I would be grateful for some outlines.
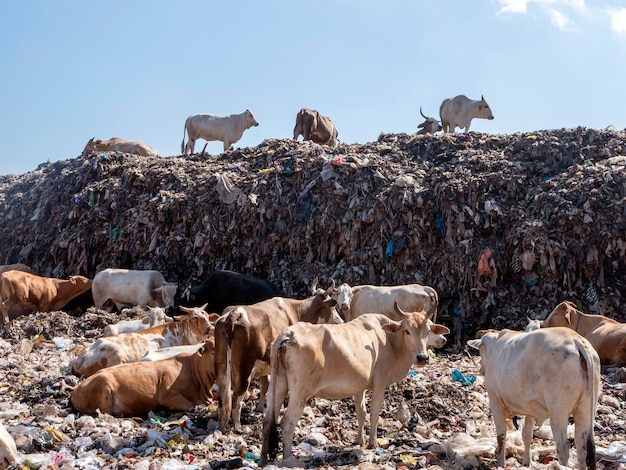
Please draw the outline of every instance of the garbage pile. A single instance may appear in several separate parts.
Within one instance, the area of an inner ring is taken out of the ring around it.
[[[586,312],[599,312],[624,322],[621,304],[626,282],[626,132],[577,128],[500,135],[474,133],[431,136],[382,133],[376,142],[328,147],[309,142],[269,139],[255,147],[232,150],[222,155],[158,158],[106,152],[42,165],[27,174],[0,177],[0,229],[4,242],[0,248],[0,261],[28,263],[40,275],[59,277],[80,274],[92,277],[107,266],[159,270],[170,280],[185,284],[199,280],[215,269],[229,269],[273,280],[290,297],[308,296],[311,280],[318,275],[321,285],[332,282],[387,285],[419,282],[432,286],[440,293],[440,321],[454,329],[453,343],[458,347],[480,327],[522,327],[528,316],[542,318],[563,299],[575,301]]]

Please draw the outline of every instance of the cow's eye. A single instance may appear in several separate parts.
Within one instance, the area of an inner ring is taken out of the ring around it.
[[[407,335],[411,335],[410,331],[407,329],[406,328],[405,332]]]

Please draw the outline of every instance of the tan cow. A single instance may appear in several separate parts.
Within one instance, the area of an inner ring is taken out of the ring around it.
[[[17,448],[15,441],[6,429],[4,425],[0,421],[0,469],[4,469],[9,467],[14,468],[20,468],[19,463]]]
[[[104,368],[123,363],[140,361],[148,350],[182,345],[195,344],[206,340],[213,327],[213,322],[219,318],[217,314],[207,315],[195,312],[173,318],[178,321],[163,324],[137,332],[125,333],[114,336],[100,338],[79,354],[70,364],[70,371],[77,376],[91,376],[99,370]]]
[[[377,313],[389,316],[393,319],[397,319],[394,306],[395,301],[403,309],[410,311],[418,311],[425,310],[433,321],[436,321],[438,305],[438,293],[431,287],[418,284],[413,284],[390,286],[361,285],[352,287],[344,282],[332,292],[331,297],[337,300],[338,307],[344,320],[349,321],[366,313]]]
[[[294,128],[294,141],[301,135],[305,141],[309,140],[322,145],[326,145],[335,146],[337,142],[338,133],[334,124],[331,118],[322,115],[317,111],[306,108],[302,108],[297,115],[296,120],[296,124]]]
[[[150,157],[154,157],[158,156],[157,151],[148,145],[138,141],[131,141],[115,137],[107,140],[95,139],[95,137],[89,140],[82,153],[82,156],[87,156],[90,154],[98,152],[120,152]]]
[[[530,466],[530,447],[535,423],[543,423],[548,417],[556,441],[559,464],[567,466],[569,458],[569,446],[567,431],[570,414],[575,420],[575,440],[579,469],[595,469],[595,445],[593,427],[601,386],[599,358],[589,341],[568,328],[556,327],[520,332],[506,329],[499,332],[488,332],[479,339],[468,341],[469,346],[480,348],[481,368],[497,433],[497,466],[504,467],[505,457],[506,419],[516,416],[525,416],[522,436],[525,448],[523,466]]]
[[[24,264],[20,263],[16,263],[14,264],[4,265],[0,265],[0,274],[10,270],[25,271],[23,272],[33,273],[32,269],[28,266]]]
[[[47,312],[59,310],[71,300],[89,289],[92,284],[92,280],[80,275],[72,276],[67,280],[55,278],[42,277],[22,271],[12,270],[0,274],[0,307],[4,322],[14,319],[20,316],[36,312]]]
[[[550,313],[543,323],[543,327],[561,326],[571,328],[589,341],[597,352],[603,363],[619,366],[626,365],[626,325],[610,318],[600,315],[585,314],[577,309],[574,303],[567,301],[563,301]]]
[[[435,324],[429,325],[426,312],[403,312],[396,304],[395,309],[401,321],[397,322],[384,315],[376,314],[365,314],[348,323],[336,325],[316,325],[305,323],[297,323],[285,329],[278,335],[271,348],[271,380],[267,411],[264,418],[263,445],[261,453],[261,466],[266,465],[268,456],[275,460],[278,448],[277,419],[287,393],[289,394],[288,405],[281,423],[284,465],[299,464],[292,456],[292,443],[297,423],[308,400],[315,396],[327,399],[337,400],[354,396],[358,423],[357,444],[361,446],[364,442],[363,430],[366,416],[365,391],[371,390],[369,448],[375,447],[378,421],[386,389],[392,384],[404,378],[413,364],[422,366],[428,363],[427,338],[430,330],[441,333],[448,329]]]
[[[472,119],[477,118],[482,118],[490,120],[494,119],[491,109],[482,95],[480,100],[472,100],[463,95],[459,95],[455,97],[444,99],[440,107],[440,117],[444,133],[454,133],[456,127],[462,128],[465,132],[469,131]]]
[[[100,370],[78,385],[71,395],[71,402],[75,409],[83,413],[107,413],[117,417],[143,415],[162,408],[185,411],[192,409],[195,405],[204,404],[213,396],[211,389],[215,381],[214,354],[214,337],[210,337],[201,349],[192,354],[180,354],[170,358],[151,362],[137,362],[121,364]]]
[[[220,116],[208,114],[200,114],[189,116],[185,123],[183,140],[181,146],[181,154],[193,154],[196,140],[200,138],[209,141],[222,141],[225,153],[232,145],[240,140],[245,130],[259,125],[252,112],[248,109],[240,114],[234,114],[227,116]],[[185,130],[189,140],[185,146]]]
[[[216,350],[216,371],[219,394],[219,429],[227,432],[232,410],[233,428],[238,431],[241,427],[240,418],[243,399],[254,377],[261,377],[261,389],[258,409],[263,410],[267,389],[267,376],[269,372],[269,354],[270,344],[282,329],[298,321],[321,323],[336,323],[341,321],[334,308],[337,302],[327,297],[330,290],[303,300],[275,297],[247,306],[239,306],[227,307],[215,326]]]

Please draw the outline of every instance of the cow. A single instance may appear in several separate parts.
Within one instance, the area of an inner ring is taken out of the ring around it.
[[[394,305],[396,301],[403,309],[413,311],[425,310],[434,323],[436,321],[438,302],[438,293],[431,287],[418,284],[412,284],[392,286],[380,286],[366,285],[352,286],[344,283],[332,291],[331,297],[336,300],[341,314],[345,321],[349,321],[365,313],[378,313],[390,316],[392,319],[396,319]]]
[[[440,107],[440,118],[444,133],[454,133],[456,127],[462,128],[466,132],[468,132],[473,118],[482,118],[490,120],[494,119],[491,109],[482,95],[480,100],[472,100],[463,95],[459,95],[455,97],[444,99]]]
[[[0,274],[11,270],[23,271],[29,273],[33,273],[32,269],[28,266],[22,263],[14,263],[16,264],[0,265]]]
[[[337,142],[338,133],[334,124],[331,118],[322,115],[317,111],[306,108],[302,108],[298,113],[296,119],[296,124],[294,128],[294,141],[302,134],[304,141],[310,140],[321,145],[326,145],[335,146]]]
[[[142,318],[131,320],[122,320],[114,324],[106,325],[103,331],[103,336],[111,336],[123,333],[135,332],[147,329],[164,323],[167,321],[173,321],[173,318],[167,316],[164,309],[161,307],[148,307],[148,314]]]
[[[266,465],[268,456],[274,460],[278,449],[277,420],[283,402],[288,392],[290,398],[281,423],[283,443],[283,462],[287,466],[293,463],[292,444],[296,425],[308,400],[315,396],[327,399],[337,400],[354,396],[357,418],[357,445],[364,444],[363,430],[366,416],[365,391],[371,389],[370,414],[370,433],[368,447],[375,447],[378,421],[386,389],[392,384],[404,378],[413,364],[420,366],[428,364],[427,339],[429,332],[444,333],[448,328],[433,324],[429,324],[426,311],[405,312],[395,303],[394,307],[401,321],[391,320],[388,316],[379,314],[366,314],[344,324],[332,325],[318,325],[298,323],[286,328],[278,335],[271,348],[271,382],[266,414],[264,418],[263,441],[260,466]]]
[[[578,310],[575,304],[569,301],[563,301],[550,313],[543,323],[543,327],[550,327],[561,326],[571,328],[590,342],[598,354],[602,363],[618,366],[626,366],[626,325],[615,320],[601,315],[586,314]]]
[[[496,457],[498,467],[504,467],[505,458],[506,420],[516,415],[525,416],[522,434],[525,450],[523,458],[523,466],[530,466],[530,447],[535,423],[543,423],[548,417],[556,441],[558,460],[561,465],[567,466],[569,457],[569,444],[567,434],[569,416],[573,415],[575,426],[575,440],[579,469],[595,469],[595,445],[593,427],[601,386],[599,357],[589,341],[568,328],[556,327],[520,332],[506,329],[499,332],[489,331],[479,339],[467,341],[469,346],[480,349],[481,368],[497,435]]]
[[[182,295],[190,305],[206,304],[205,311],[222,313],[225,308],[232,305],[249,305],[273,297],[282,295],[281,291],[270,281],[226,270],[219,270],[211,272],[200,285],[193,287],[189,286]]]
[[[205,342],[189,345],[174,346],[152,350],[148,350],[140,360],[140,362],[152,362],[161,360],[171,358],[180,354],[194,354],[203,347]]]
[[[73,407],[80,412],[93,414],[97,411],[119,417],[128,417],[147,414],[151,411],[163,409],[186,411],[191,409],[196,405],[205,404],[213,397],[212,388],[215,381],[214,354],[214,338],[210,337],[196,352],[180,354],[170,358],[151,362],[136,362],[120,364],[100,370],[86,379],[75,388],[70,397]]]
[[[119,152],[132,154],[149,157],[158,157],[158,152],[147,144],[137,141],[132,141],[123,139],[116,137],[107,140],[95,139],[95,137],[89,140],[82,153],[82,156],[87,156],[93,153],[100,152]]]
[[[195,141],[200,138],[209,141],[222,141],[225,153],[232,145],[240,140],[245,130],[258,125],[253,113],[248,109],[240,114],[234,114],[227,116],[220,116],[208,114],[202,114],[192,115],[187,118],[185,122],[183,140],[181,146],[181,154],[193,154],[195,147]],[[185,130],[188,138],[187,146],[185,145]]]
[[[68,280],[44,277],[22,271],[11,270],[0,274],[0,308],[4,323],[23,315],[29,314],[37,311],[42,312],[49,312],[61,309],[72,299],[90,288],[93,280],[80,275],[71,276]]]
[[[196,344],[205,340],[213,328],[213,324],[219,316],[215,314],[208,315],[195,312],[173,318],[178,321],[165,323],[157,326],[136,332],[124,333],[114,336],[100,338],[79,354],[70,364],[70,370],[74,375],[89,377],[101,369],[122,363],[139,361],[148,350],[181,345]]]
[[[0,469],[4,469],[9,467],[14,468],[20,468],[19,464],[17,448],[15,441],[6,429],[4,425],[0,421]]]
[[[92,291],[95,307],[101,309],[105,307],[105,302],[113,303],[119,311],[126,305],[145,307],[173,307],[177,288],[176,283],[166,282],[161,272],[150,270],[135,270],[107,268],[97,273],[93,280]],[[108,306],[104,309],[110,312],[113,306]]]
[[[63,311],[64,311],[74,316],[79,316],[85,313],[90,307],[94,307],[94,302],[92,292],[90,287],[89,289],[77,296],[72,299],[63,307]]]
[[[439,121],[434,118],[424,115],[420,106],[420,113],[425,120],[424,122],[418,125],[418,129],[417,134],[433,134],[443,129],[441,125],[440,125]]]
[[[215,354],[217,384],[219,391],[219,429],[225,433],[229,428],[229,420],[232,414],[234,431],[239,431],[241,427],[240,418],[243,399],[253,378],[260,377],[261,387],[259,398],[258,411],[263,409],[268,385],[267,376],[269,372],[269,354],[270,344],[282,329],[298,321],[321,323],[337,323],[342,321],[334,309],[336,302],[328,297],[329,291],[301,300],[279,297],[275,297],[247,306],[232,306],[227,308],[215,324],[216,356]]]

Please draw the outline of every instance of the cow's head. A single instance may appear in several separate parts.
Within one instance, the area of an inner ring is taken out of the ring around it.
[[[416,133],[421,134],[433,134],[438,131],[442,130],[442,127],[438,120],[434,119],[436,118],[429,117],[423,114],[421,107],[420,108],[420,114],[425,118],[425,122],[418,125],[418,129],[421,129]]]
[[[427,342],[428,347],[438,348],[442,348],[446,344],[447,340],[444,335],[451,333],[449,329],[443,325],[434,324],[431,320],[427,320],[429,329],[430,330],[428,335]]]
[[[491,109],[485,99],[483,95],[481,95],[481,100],[478,104],[477,114],[476,117],[479,118],[484,118],[490,120],[494,119]]]
[[[177,284],[172,282],[165,282],[164,284],[152,290],[152,294],[153,298],[158,305],[157,306],[165,307],[169,307],[174,306],[175,301],[175,297],[177,289]]]
[[[88,142],[84,148],[84,149],[81,155],[84,156],[88,156],[88,155],[97,151],[97,145],[102,142],[100,141],[102,140],[95,140],[95,137],[92,137]]]
[[[72,275],[74,276],[70,276],[69,280],[72,284],[82,286],[88,287],[92,285],[92,280],[84,276],[80,275]]]
[[[254,126],[258,126],[258,122],[256,121],[255,117],[252,112],[248,108],[245,113],[246,119],[246,123],[248,128]]]
[[[344,314],[350,311],[351,305],[353,298],[354,294],[358,294],[362,290],[359,288],[352,288],[348,283],[343,283],[332,292],[331,297],[336,300],[339,310]]]
[[[577,317],[580,313],[577,309],[575,304],[569,301],[564,301],[557,305],[554,309],[543,322],[543,327],[559,327],[557,326],[575,328],[572,326]]]

